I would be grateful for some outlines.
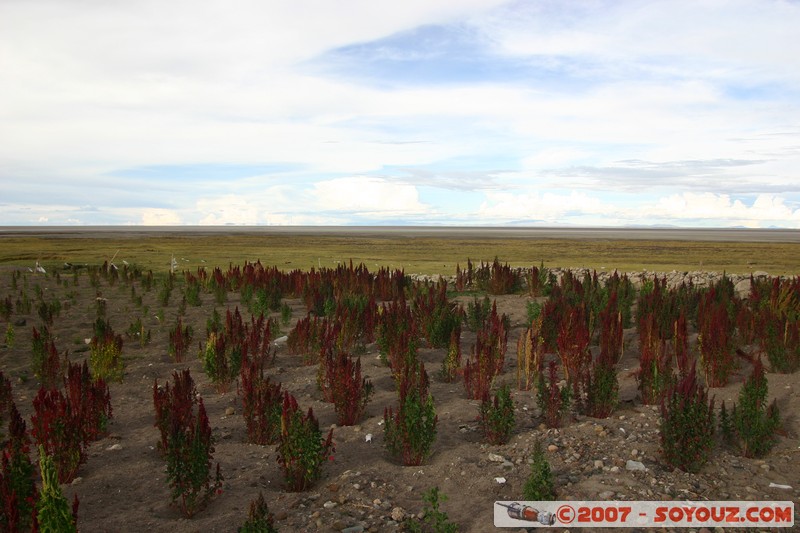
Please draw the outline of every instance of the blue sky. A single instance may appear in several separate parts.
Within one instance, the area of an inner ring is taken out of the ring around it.
[[[411,0],[403,3],[378,1],[121,1],[5,0],[0,3],[0,225],[431,225],[777,227],[800,229],[800,2],[787,0],[665,1]]]

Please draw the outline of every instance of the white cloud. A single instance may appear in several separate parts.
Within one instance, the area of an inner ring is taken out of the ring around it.
[[[725,194],[718,194],[710,193],[681,193],[662,198],[652,207],[651,216],[666,220],[675,219],[686,219],[715,222],[724,221],[748,227],[764,227],[772,225],[800,228],[800,209],[793,210],[785,204],[784,199],[770,194],[762,194],[757,196],[750,206],[739,200],[734,200]]]
[[[143,210],[141,217],[141,225],[154,226],[179,225],[182,223],[181,217],[174,211],[166,209],[158,209],[152,208]]]
[[[477,215],[479,220],[495,223],[519,222],[561,224],[586,224],[616,226],[634,224],[671,224],[687,226],[721,226],[732,225],[756,228],[776,226],[800,228],[800,209],[791,210],[783,198],[768,194],[758,195],[749,205],[742,200],[732,199],[729,195],[712,193],[679,193],[631,206],[624,206],[610,203],[590,194],[574,191],[568,194],[527,192],[519,194],[489,192]]]
[[[311,193],[316,203],[317,208],[322,211],[337,211],[350,212],[360,216],[373,217],[393,217],[415,215],[419,215],[427,212],[429,208],[420,202],[417,188],[408,184],[390,182],[382,179],[359,176],[322,181],[315,184]]]
[[[66,223],[72,221],[150,224],[341,224],[386,218],[446,223],[464,215],[452,212],[458,201],[424,203],[414,186],[387,177],[418,174],[417,185],[473,193],[469,209],[474,209],[480,191],[487,191],[483,206],[474,214],[482,221],[571,220],[587,223],[637,223],[796,224],[797,213],[787,205],[798,184],[800,71],[795,67],[800,41],[800,4],[738,0],[731,2],[510,2],[491,0],[413,0],[399,4],[365,0],[276,2],[210,0],[74,2],[0,2],[0,181],[5,203],[0,223]],[[484,59],[515,60],[536,74],[447,83],[387,79],[364,85],[336,72],[316,73],[306,62],[337,47],[369,42],[428,24],[453,25],[479,35],[472,50]],[[199,183],[117,179],[119,169],[209,163],[292,168],[243,179]],[[755,164],[714,168],[706,174],[675,162],[728,160],[759,161]],[[646,191],[635,209],[619,199],[632,191]],[[658,178],[657,165],[669,166],[671,180]],[[634,160],[653,162],[647,169],[623,163]],[[98,207],[84,211],[87,190]],[[577,167],[602,171],[570,177]],[[454,175],[472,176],[453,188]]]

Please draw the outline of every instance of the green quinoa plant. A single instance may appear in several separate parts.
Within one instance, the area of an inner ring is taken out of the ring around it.
[[[45,451],[40,445],[39,450],[39,460],[42,484],[42,488],[37,505],[37,514],[38,530],[42,533],[66,533],[77,532],[77,518],[78,500],[76,495],[71,509],[61,490],[53,459]]]
[[[293,492],[300,492],[310,488],[315,481],[321,476],[322,465],[329,460],[333,460],[334,445],[333,440],[333,430],[324,438],[311,408],[305,414],[300,411],[295,398],[285,391],[281,419],[281,431],[278,447],[278,461],[283,471],[286,489]]]
[[[408,529],[413,533],[431,532],[436,533],[458,533],[458,528],[457,524],[452,523],[447,513],[440,510],[440,504],[446,502],[449,498],[437,487],[433,487],[423,494],[424,505],[421,522],[414,517],[407,520],[405,524]],[[423,523],[428,526],[423,528]]]
[[[95,333],[90,343],[90,351],[89,364],[94,375],[101,378],[119,382],[123,381],[124,371],[124,363],[122,357],[123,340],[121,335],[115,334],[109,322],[99,317],[95,322],[94,329]]]
[[[713,399],[709,402],[706,388],[698,382],[694,363],[691,369],[667,390],[661,401],[661,422],[660,426],[661,446],[665,461],[672,466],[688,472],[698,472],[707,461],[713,448],[715,424]]]
[[[496,445],[507,443],[510,438],[515,426],[514,404],[508,385],[502,385],[491,397],[487,392],[482,401],[480,407],[480,423],[484,437],[488,443]]]
[[[523,487],[523,496],[525,500],[534,501],[552,501],[556,500],[557,494],[554,485],[551,469],[542,449],[541,443],[537,440],[534,445],[531,459],[530,472]]]
[[[187,368],[182,373],[173,373],[173,388],[167,383],[163,389],[154,384],[154,405],[156,413],[156,425],[162,431],[160,446],[165,456],[167,481],[171,489],[171,499],[185,517],[189,518],[204,507],[216,492],[220,491],[222,484],[222,477],[218,462],[215,471],[212,467],[214,447],[214,441],[203,400],[196,395],[193,381]]]
[[[399,459],[403,465],[410,466],[420,465],[430,454],[436,435],[437,416],[435,412],[433,398],[428,391],[429,381],[423,365],[420,361],[416,368],[406,367],[399,383],[399,406],[396,412],[391,407],[387,407],[384,412],[385,444],[390,454]]]
[[[776,440],[776,434],[781,425],[779,411],[775,400],[767,406],[768,385],[761,360],[757,359],[753,366],[753,371],[740,390],[738,404],[733,405],[732,416],[734,439],[745,457],[762,457],[768,453],[774,445]]]
[[[242,526],[238,528],[237,533],[278,533],[274,523],[274,515],[270,512],[262,492],[259,492],[259,497],[251,501],[248,514],[248,519]]]

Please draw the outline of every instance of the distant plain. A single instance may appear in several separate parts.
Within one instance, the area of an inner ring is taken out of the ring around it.
[[[174,255],[178,270],[219,267],[256,261],[286,270],[332,267],[345,262],[363,263],[371,270],[381,267],[402,268],[408,273],[452,275],[458,263],[463,267],[468,259],[476,263],[497,258],[514,266],[583,267],[600,270],[638,271],[645,270],[658,272],[703,270],[742,273],[765,271],[773,275],[800,275],[800,232],[792,230],[682,229],[435,227],[132,227],[109,226],[100,227],[0,227],[0,265],[30,267],[38,260],[44,267],[59,268],[66,262],[77,264],[100,264],[104,261],[127,262],[155,272],[167,271]]]

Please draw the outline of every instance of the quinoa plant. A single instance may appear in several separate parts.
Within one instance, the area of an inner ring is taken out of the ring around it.
[[[300,411],[295,398],[285,391],[281,417],[281,431],[278,446],[278,461],[283,471],[286,489],[293,492],[299,492],[309,489],[320,476],[323,464],[329,460],[333,460],[334,447],[333,442],[333,430],[324,438],[311,408],[305,414]]]
[[[729,379],[735,369],[734,323],[730,316],[728,301],[717,298],[714,289],[703,295],[698,312],[698,343],[701,361],[707,383],[711,387],[721,387],[727,385]]]
[[[52,339],[47,339],[44,344],[44,356],[40,363],[37,356],[34,360],[34,375],[38,377],[42,385],[47,388],[57,388],[63,376],[63,374],[61,358]],[[65,352],[64,357],[65,363],[68,359],[68,352]]]
[[[42,487],[37,506],[37,529],[43,533],[66,533],[77,532],[77,518],[78,500],[76,495],[71,508],[63,494],[60,487],[54,459],[40,446],[39,451],[39,461],[42,483]]]
[[[481,262],[480,267],[476,270],[475,275],[476,282],[479,289],[484,290],[494,295],[512,294],[520,290],[522,279],[518,270],[512,268],[506,263],[502,265],[496,256],[491,265]]]
[[[259,492],[258,498],[251,500],[247,520],[242,526],[237,529],[237,533],[278,533],[274,523],[274,515],[270,512],[262,492]]]
[[[285,301],[281,306],[281,323],[284,327],[288,327],[290,325],[292,316],[292,309]]]
[[[433,398],[428,391],[428,378],[424,368],[424,364],[420,362],[416,368],[406,367],[399,383],[399,406],[396,412],[390,406],[384,410],[385,444],[390,454],[401,461],[404,466],[419,466],[431,454],[431,448],[436,437],[436,427],[438,418],[435,412]]]
[[[488,443],[494,445],[507,443],[510,438],[515,426],[514,402],[511,397],[510,390],[507,385],[503,385],[491,396],[487,393],[483,399],[480,406],[480,424],[484,437]]]
[[[537,404],[542,413],[545,424],[550,428],[557,428],[561,427],[563,418],[569,407],[571,400],[570,390],[569,386],[559,387],[557,372],[557,363],[551,360],[548,364],[547,380],[546,382],[544,372],[539,374],[539,378],[537,394]]]
[[[414,518],[407,520],[405,526],[413,533],[421,533],[424,531],[431,531],[435,533],[458,533],[458,528],[457,524],[451,522],[447,513],[440,510],[440,504],[446,502],[448,498],[438,487],[434,487],[423,493],[424,506],[422,514],[421,521],[428,526],[425,530],[421,522]]]
[[[421,332],[425,337],[428,345],[433,348],[443,348],[448,345],[453,331],[460,328],[463,310],[457,303],[449,301],[447,297],[447,282],[441,279],[435,287],[426,286],[426,291],[416,295],[414,302],[415,319],[419,325]]]
[[[523,487],[523,496],[525,500],[534,501],[552,501],[556,500],[557,496],[549,463],[543,452],[540,441],[537,440],[534,445],[529,475]]]
[[[671,357],[666,347],[666,343],[658,332],[658,327],[655,315],[647,315],[639,319],[640,363],[640,367],[636,373],[637,380],[642,402],[646,405],[654,405],[659,403],[661,397],[672,382],[673,377],[671,365]]]
[[[389,366],[395,379],[399,380],[407,367],[414,367],[417,361],[418,325],[410,308],[406,303],[402,294],[401,297],[381,306],[379,312],[376,328],[376,337],[381,357]]]
[[[709,402],[706,388],[698,382],[694,364],[691,369],[666,391],[660,405],[661,417],[660,431],[662,452],[665,460],[669,465],[688,472],[698,472],[707,461],[713,449],[715,424],[713,399]]]
[[[181,363],[192,341],[193,332],[190,325],[184,325],[180,316],[178,316],[176,326],[169,331],[169,352],[176,362]]]
[[[7,348],[13,348],[15,339],[15,331],[13,325],[9,322],[7,325],[5,333],[4,341]]]
[[[37,492],[35,482],[35,469],[29,457],[30,447],[30,439],[26,430],[26,425],[12,400],[9,411],[9,437],[2,452],[2,463],[0,467],[0,530],[7,531],[21,531],[28,527],[32,529]]]
[[[246,357],[242,365],[238,392],[242,402],[242,413],[247,427],[248,441],[259,445],[274,444],[280,436],[280,428],[283,394],[280,383],[273,383],[264,373],[264,358]]]
[[[600,352],[589,372],[589,380],[586,392],[586,411],[589,416],[600,418],[608,418],[617,405],[619,387],[616,366],[622,354],[623,340],[622,315],[617,309],[617,297],[615,291],[610,297],[607,306],[600,314]]]
[[[90,343],[90,351],[89,364],[94,375],[113,381],[122,382],[124,374],[124,363],[122,356],[123,339],[121,335],[115,334],[109,322],[99,318],[95,323],[95,333]]]
[[[222,485],[222,478],[218,462],[215,471],[212,467],[214,447],[214,441],[202,398],[198,398],[189,369],[173,373],[173,386],[168,383],[161,389],[155,382],[153,390],[156,424],[161,433],[161,441],[159,445],[166,461],[166,477],[171,490],[171,499],[185,517],[189,518],[204,507]]]
[[[533,266],[528,270],[525,278],[530,296],[535,297],[547,295],[555,281],[555,277],[548,268],[544,267],[543,262],[541,262],[539,267]]]
[[[768,385],[761,360],[757,359],[754,364],[752,372],[740,390],[738,404],[733,405],[732,416],[734,439],[741,450],[743,455],[747,457],[762,457],[768,453],[776,442],[776,434],[781,425],[779,411],[775,400],[767,406]]]
[[[10,318],[13,311],[13,303],[10,296],[6,296],[4,299],[0,300],[0,316],[6,321],[10,321]]]
[[[531,321],[531,326],[525,329],[518,339],[517,350],[517,385],[520,390],[530,390],[535,387],[542,369],[545,350],[544,340],[541,335],[542,321],[542,316],[540,315]]]
[[[470,331],[476,331],[485,323],[491,313],[492,301],[486,296],[482,299],[474,297],[472,302],[468,302],[465,315],[464,316],[464,321]]]
[[[65,390],[40,388],[33,401],[34,413],[31,419],[32,427],[31,433],[38,445],[43,447],[46,453],[52,457],[58,470],[59,479],[63,484],[73,480],[79,467],[87,459],[86,450],[89,444],[102,436],[106,429],[108,420],[113,416],[108,389],[102,378],[92,379],[85,361],[83,365],[73,364],[69,366],[65,383]]]
[[[38,393],[32,402],[35,412],[32,418],[32,435],[39,446],[44,449],[46,454],[52,457],[56,465],[59,481],[63,483],[71,482],[74,478],[80,465],[86,461],[85,443],[80,428],[75,422],[68,400],[60,390],[40,388]]]
[[[438,375],[442,381],[450,383],[456,380],[461,369],[461,361],[462,357],[460,340],[462,327],[458,326],[451,331],[451,335],[447,353],[442,363],[442,367]]]
[[[589,377],[591,362],[591,355],[589,351],[590,331],[587,323],[586,308],[582,305],[577,305],[569,308],[566,314],[562,319],[558,331],[557,342],[558,354],[562,362],[565,378],[572,389],[573,398],[578,404],[582,401]]]
[[[363,417],[370,397],[374,391],[371,381],[361,376],[361,358],[354,359],[344,352],[338,352],[334,359],[332,377],[327,385],[337,417],[337,424],[343,426],[349,426],[357,424]]]
[[[466,391],[469,398],[479,400],[483,398],[485,393],[490,390],[493,380],[502,371],[508,339],[508,317],[504,315],[498,315],[495,303],[486,322],[477,331],[476,342],[473,346],[470,356],[464,368],[464,382]]]

